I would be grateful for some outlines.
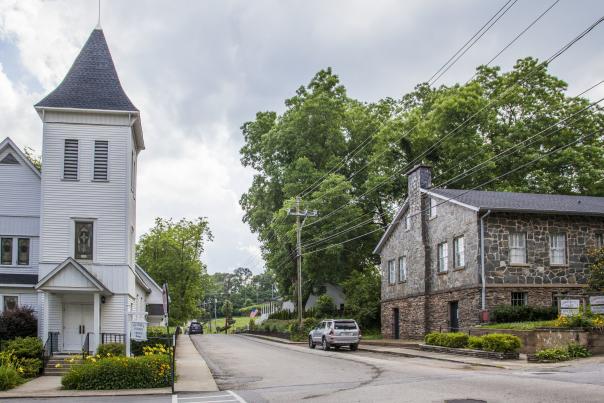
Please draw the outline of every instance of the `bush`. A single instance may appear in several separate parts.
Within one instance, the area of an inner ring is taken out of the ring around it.
[[[6,350],[12,352],[18,359],[27,358],[38,358],[42,355],[43,346],[42,342],[36,337],[17,337],[9,342],[7,345]]]
[[[0,390],[3,391],[11,389],[18,385],[22,382],[22,379],[15,368],[11,366],[0,366]]]
[[[7,339],[13,339],[17,337],[28,337],[37,335],[37,320],[34,314],[33,308],[26,306],[18,307],[12,310],[4,310],[0,316],[0,329],[2,329],[4,334],[3,337]]]
[[[307,339],[310,331],[318,325],[320,321],[314,318],[307,318],[303,320],[301,327],[298,321],[293,321],[289,326],[290,338],[295,341],[303,341]]]
[[[514,306],[510,305],[501,305],[495,307],[491,312],[491,321],[498,323],[523,322],[530,321],[543,321],[556,319],[557,315],[557,308],[553,307]]]
[[[426,335],[425,340],[426,344],[446,347],[457,348],[463,348],[467,347],[468,343],[469,336],[467,334],[458,332],[446,333],[439,333],[433,332]]]
[[[469,336],[468,342],[468,346],[466,346],[470,349],[478,350],[482,350],[483,348],[483,340],[481,337],[475,336]]]
[[[576,315],[566,316],[560,316],[555,322],[555,327],[572,328],[590,328],[595,327],[594,323],[599,318],[588,315],[584,313],[580,313]]]
[[[291,320],[296,318],[298,314],[294,311],[291,312],[286,310],[280,310],[282,311],[275,312],[269,315],[268,319],[287,320]]]
[[[157,344],[162,344],[165,348],[171,347],[171,343],[172,337],[168,332],[167,327],[158,326],[148,327],[147,332],[147,341],[131,341],[131,353],[136,356],[143,356],[143,347],[148,346],[153,346]]]
[[[102,344],[98,346],[97,350],[97,354],[101,356],[125,356],[125,345],[122,343],[105,343],[107,344]]]
[[[328,295],[324,294],[319,297],[314,308],[315,316],[322,319],[328,318],[333,316],[335,312],[335,305],[333,299]]]
[[[42,360],[38,358],[23,358],[17,360],[16,367],[17,365],[17,371],[22,377],[27,378],[31,378],[35,377],[39,375],[43,365]]]
[[[550,348],[541,350],[536,353],[536,358],[540,361],[562,361],[569,360],[570,356],[566,348]]]
[[[72,367],[68,373],[64,375],[61,382],[65,389],[86,390],[102,390],[148,388],[156,388],[169,386],[171,381],[170,360],[169,355],[150,355],[139,357],[115,357],[105,358],[95,361],[90,360],[82,364]]]
[[[256,329],[256,325],[255,320],[254,318],[250,318],[248,328],[249,326],[249,330],[254,331]]]
[[[489,351],[500,352],[504,353],[517,351],[521,346],[521,341],[519,337],[513,335],[492,333],[480,337],[482,340],[482,350]]]
[[[566,348],[568,353],[571,358],[585,358],[591,356],[591,354],[587,348],[577,343],[570,343]]]

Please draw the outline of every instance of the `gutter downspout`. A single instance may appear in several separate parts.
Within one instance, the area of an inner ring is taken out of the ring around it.
[[[485,256],[484,235],[484,220],[487,216],[491,214],[491,210],[488,210],[485,214],[480,217],[480,234],[481,256],[481,283],[482,287],[481,294],[481,307],[482,311],[486,311],[486,290],[485,259],[484,254]]]

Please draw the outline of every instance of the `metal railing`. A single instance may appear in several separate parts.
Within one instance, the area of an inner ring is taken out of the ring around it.
[[[121,333],[101,333],[101,335],[100,344],[115,343],[120,343],[125,344],[126,336],[125,334]]]
[[[172,335],[172,350],[171,371],[171,387],[173,395],[175,391],[175,383],[176,363],[175,358],[176,354],[176,350],[178,333]]]
[[[48,335],[42,351],[42,361],[43,363],[41,372],[43,373],[47,363],[50,358],[54,352],[58,351],[58,346],[59,332],[48,332]]]
[[[82,358],[85,359],[90,353],[90,337],[91,333],[86,333],[85,339],[82,348]]]

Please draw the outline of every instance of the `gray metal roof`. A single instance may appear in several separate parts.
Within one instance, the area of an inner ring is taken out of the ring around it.
[[[604,215],[604,197],[559,195],[553,194],[542,194],[486,191],[432,188],[429,192],[473,207],[482,210],[520,212],[554,214]]]
[[[119,80],[103,31],[99,29],[94,29],[69,71],[59,86],[36,105],[36,107],[67,108],[124,111],[138,111],[124,91]]]

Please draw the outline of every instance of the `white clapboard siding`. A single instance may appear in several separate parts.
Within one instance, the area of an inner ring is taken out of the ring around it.
[[[122,294],[107,297],[105,302],[101,307],[101,333],[125,333],[124,327],[125,323],[124,324],[127,312],[127,296]]]
[[[5,216],[0,215],[0,235],[22,236],[31,237],[37,237],[39,234],[39,217]]]
[[[6,295],[9,296],[18,296],[18,302],[19,306],[28,306],[33,308],[38,313],[37,294],[32,288],[23,289],[25,288],[11,287],[0,287],[0,301],[3,301],[3,297]],[[3,302],[0,306],[0,311],[4,309]]]
[[[63,308],[61,295],[47,293],[48,313],[48,319],[47,332],[59,332],[59,346],[63,346],[62,332],[63,334],[62,323],[62,316]]]
[[[0,187],[1,191],[0,195],[0,216],[24,216],[35,217],[39,216],[40,208],[40,178],[31,168],[21,161],[18,160],[19,164],[0,164]],[[11,147],[7,147],[4,151],[0,152],[0,159],[1,161],[9,152],[19,160],[19,158]]]
[[[128,147],[131,129],[123,126],[103,126],[44,123],[44,167],[42,175],[42,200],[41,235],[42,241],[40,258],[42,262],[59,262],[73,255],[74,218],[94,219],[94,262],[102,264],[129,264],[128,238],[129,224],[127,196],[129,191],[128,174]],[[79,143],[79,181],[62,181],[63,159],[63,145],[65,139],[77,139]],[[107,140],[109,144],[109,153],[108,182],[93,181],[94,140]]]

